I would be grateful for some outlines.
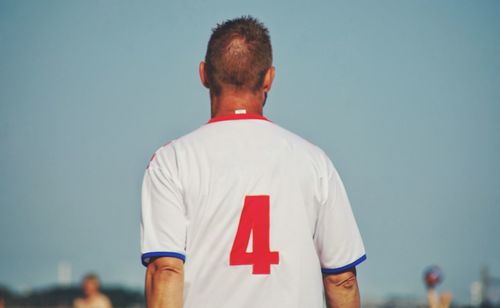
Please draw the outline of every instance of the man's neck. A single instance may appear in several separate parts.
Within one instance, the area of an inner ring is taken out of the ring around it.
[[[100,292],[97,292],[89,294],[86,296],[86,299],[91,301],[99,297],[100,296]]]
[[[263,108],[264,94],[262,93],[228,91],[224,91],[220,96],[211,95],[211,117],[213,118],[241,113],[263,115]]]

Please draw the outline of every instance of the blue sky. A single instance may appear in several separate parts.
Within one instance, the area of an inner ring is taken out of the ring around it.
[[[344,179],[367,249],[368,261],[359,267],[360,284],[365,298],[382,298],[394,295],[424,296],[421,273],[426,265],[440,264],[446,275],[442,288],[451,290],[460,301],[468,301],[469,284],[478,278],[481,264],[488,265],[492,273],[500,277],[500,135],[500,2],[496,1],[211,1],[191,0],[154,2],[120,1],[0,1],[0,283],[17,288],[38,287],[57,283],[57,264],[61,261],[71,262],[75,282],[87,271],[98,271],[105,282],[141,287],[144,271],[139,261],[139,226],[140,186],[146,162],[157,147],[202,125],[209,117],[209,96],[198,80],[197,67],[204,54],[212,26],[225,19],[250,14],[262,20],[271,31],[277,75],[264,112],[271,120],[301,135],[323,148],[331,157]]]

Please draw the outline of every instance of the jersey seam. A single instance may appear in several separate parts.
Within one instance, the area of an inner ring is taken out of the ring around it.
[[[186,258],[184,254],[178,252],[168,251],[155,251],[157,252],[153,252],[143,253],[141,256],[141,262],[144,266],[148,267],[147,266],[150,262],[149,258],[160,257],[172,257],[177,258],[183,261],[184,263]]]
[[[352,262],[344,266],[335,268],[323,268],[321,269],[322,273],[327,274],[332,274],[339,273],[356,266],[358,265],[367,259],[366,254],[365,254],[353,262]]]

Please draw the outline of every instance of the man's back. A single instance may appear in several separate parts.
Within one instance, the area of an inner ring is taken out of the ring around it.
[[[143,189],[143,240],[142,245],[143,261],[146,265],[152,257],[165,256],[185,258],[184,307],[322,307],[324,301],[321,268],[326,272],[334,272],[353,266],[364,260],[364,249],[342,183],[328,157],[316,146],[257,115],[231,115],[213,119],[207,124],[191,133],[172,142],[158,150],[147,169]]]

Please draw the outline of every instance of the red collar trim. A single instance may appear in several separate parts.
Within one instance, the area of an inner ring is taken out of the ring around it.
[[[216,122],[232,120],[240,120],[253,119],[269,121],[270,123],[270,120],[265,117],[261,115],[255,114],[232,114],[230,115],[222,116],[210,119],[208,122],[208,124]]]

